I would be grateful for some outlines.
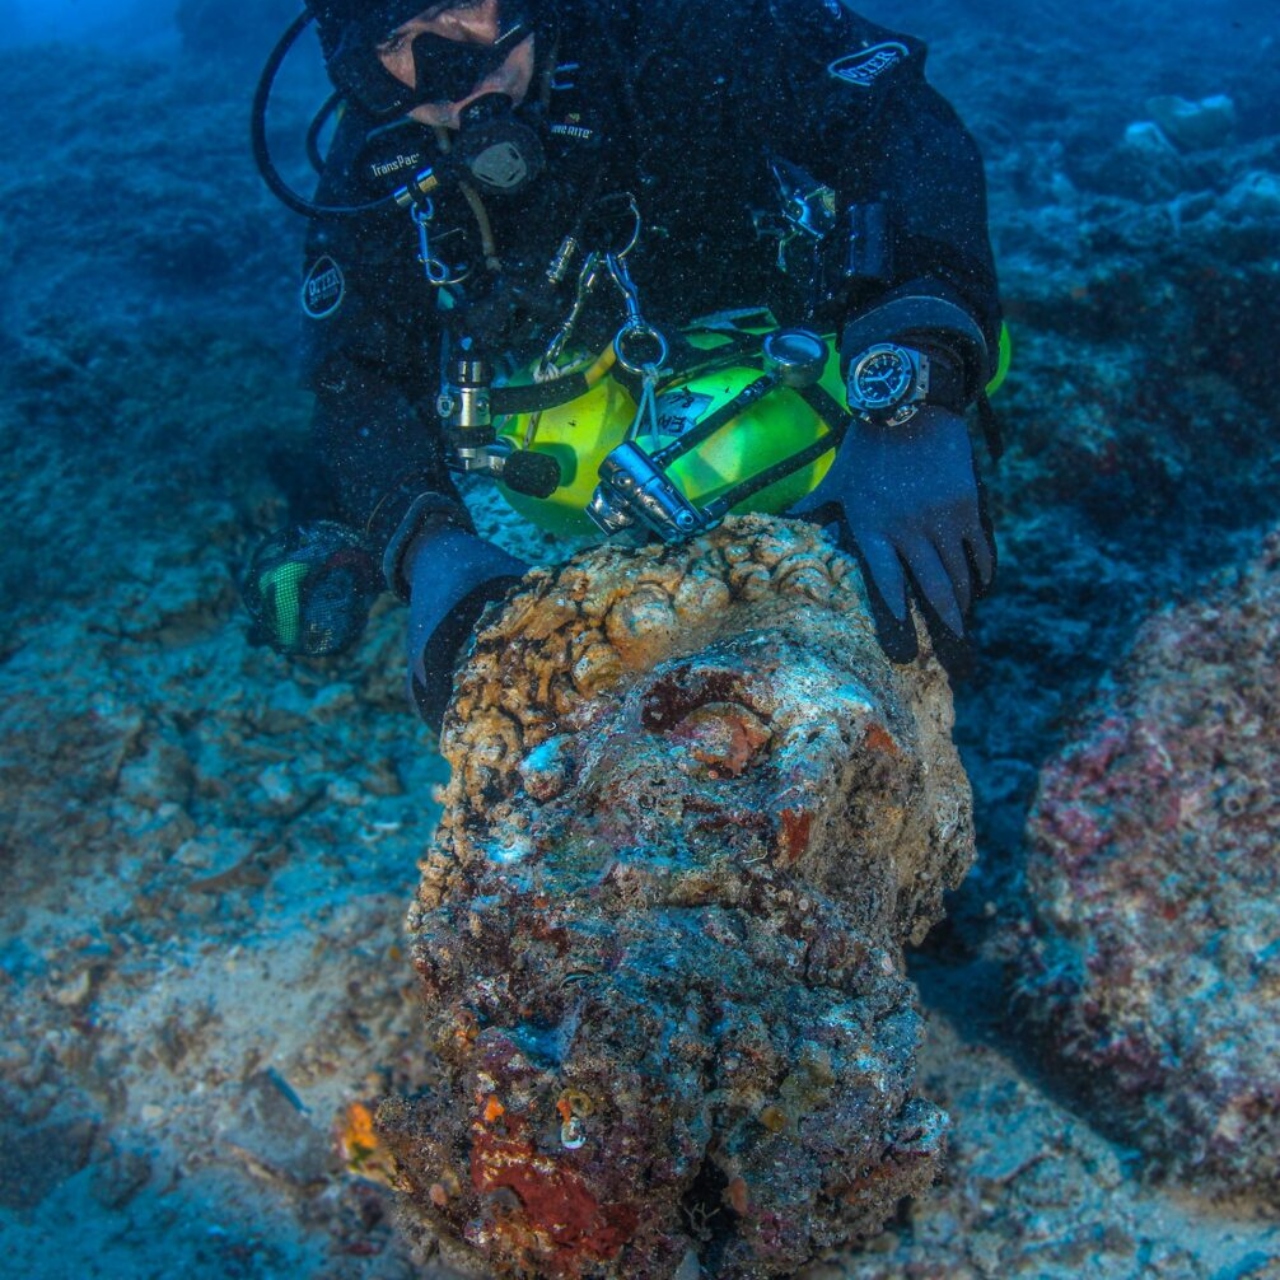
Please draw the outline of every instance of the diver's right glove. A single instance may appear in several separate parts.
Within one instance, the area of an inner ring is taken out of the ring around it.
[[[380,568],[356,531],[334,521],[323,520],[290,527],[270,536],[258,548],[241,583],[242,597],[253,622],[250,639],[289,656],[321,656],[339,652],[353,645],[364,630],[372,602],[383,586]]]
[[[964,636],[964,617],[973,598],[989,586],[995,569],[995,546],[965,421],[959,414],[939,405],[925,404],[907,421],[896,426],[854,418],[829,470],[815,491],[792,508],[790,514],[838,527],[840,544],[860,557],[881,645],[894,661],[908,661],[916,654],[916,639],[908,608],[908,584],[950,634]]]
[[[405,549],[400,570],[408,585],[410,616],[408,646],[410,691],[424,721],[438,732],[452,689],[452,680],[458,657],[486,605],[501,596],[524,575],[529,566],[448,519],[430,519]]]

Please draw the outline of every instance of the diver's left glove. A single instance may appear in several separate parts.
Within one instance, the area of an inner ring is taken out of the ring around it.
[[[908,661],[916,654],[916,638],[907,603],[910,586],[949,633],[962,638],[965,616],[974,597],[989,587],[995,568],[995,545],[966,424],[959,414],[939,405],[925,404],[908,421],[895,425],[854,418],[829,470],[816,490],[791,509],[791,514],[838,527],[840,544],[860,557],[881,645],[894,661]]]
[[[323,520],[290,527],[271,536],[258,547],[241,583],[242,598],[253,621],[250,639],[289,656],[320,656],[341,652],[357,642],[367,623],[370,607],[383,585],[380,567],[357,532],[340,523]]]

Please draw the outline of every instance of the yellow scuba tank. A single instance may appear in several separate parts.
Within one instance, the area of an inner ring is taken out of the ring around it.
[[[587,372],[588,390],[576,398],[536,414],[512,415],[498,424],[499,434],[515,446],[553,455],[561,467],[561,485],[547,498],[532,497],[498,485],[513,508],[533,523],[566,537],[600,532],[586,513],[598,483],[600,466],[610,452],[625,441],[637,420],[638,402],[626,385],[613,375],[610,351]],[[667,466],[667,473],[693,505],[702,507],[742,482],[799,453],[828,432],[831,426],[810,402],[821,399],[779,383]],[[767,326],[727,332],[723,327],[696,326],[684,335],[691,346],[707,353],[707,359],[656,384],[653,415],[642,415],[635,442],[650,453],[672,444],[761,378],[758,340],[744,345],[744,337],[759,339],[771,331]],[[736,512],[781,513],[818,486],[834,456],[830,449],[814,461],[769,485],[732,509]],[[844,391],[834,337],[826,336],[826,361],[817,384],[826,395],[834,418],[843,405]]]

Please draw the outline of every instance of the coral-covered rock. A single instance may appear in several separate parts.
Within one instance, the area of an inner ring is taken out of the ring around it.
[[[752,516],[679,548],[598,549],[555,573],[535,572],[498,618],[484,626],[457,684],[442,743],[453,770],[444,817],[409,921],[442,1083],[427,1095],[385,1105],[380,1115],[417,1213],[454,1263],[487,1274],[752,1277],[789,1273],[823,1249],[877,1230],[902,1196],[926,1188],[938,1167],[947,1117],[915,1092],[913,1074],[921,1020],[901,952],[940,916],[943,889],[957,883],[973,857],[969,787],[950,740],[950,688],[931,654],[895,668],[877,645],[854,565],[810,528]]]
[[[1245,572],[1201,600],[1162,612],[1148,623],[1125,666],[1102,690],[1085,732],[1044,771],[1030,826],[1029,884],[1037,919],[1022,958],[1024,1002],[1050,1053],[1098,1102],[1098,1119],[1123,1129],[1163,1167],[1226,1188],[1280,1194],[1280,805],[1280,534],[1273,534]]]

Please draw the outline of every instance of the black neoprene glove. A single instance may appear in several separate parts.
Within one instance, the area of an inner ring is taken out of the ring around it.
[[[409,586],[410,617],[408,639],[410,691],[423,719],[438,731],[451,693],[453,673],[458,657],[485,606],[502,595],[527,572],[528,565],[453,523],[439,520],[430,523],[408,546],[403,567]]]
[[[321,520],[290,526],[272,535],[258,546],[241,583],[242,596],[253,623],[249,638],[288,656],[318,657],[341,652],[354,646],[366,626],[371,604],[383,585],[377,564],[357,531],[333,521]]]
[[[964,636],[964,618],[974,597],[989,585],[995,570],[995,546],[965,422],[959,414],[937,405],[925,405],[906,423],[892,427],[854,419],[830,469],[815,491],[793,507],[791,513],[824,525],[837,524],[841,545],[860,558],[881,643],[892,659],[907,662],[916,652],[915,633],[907,607],[910,588],[953,636]]]

